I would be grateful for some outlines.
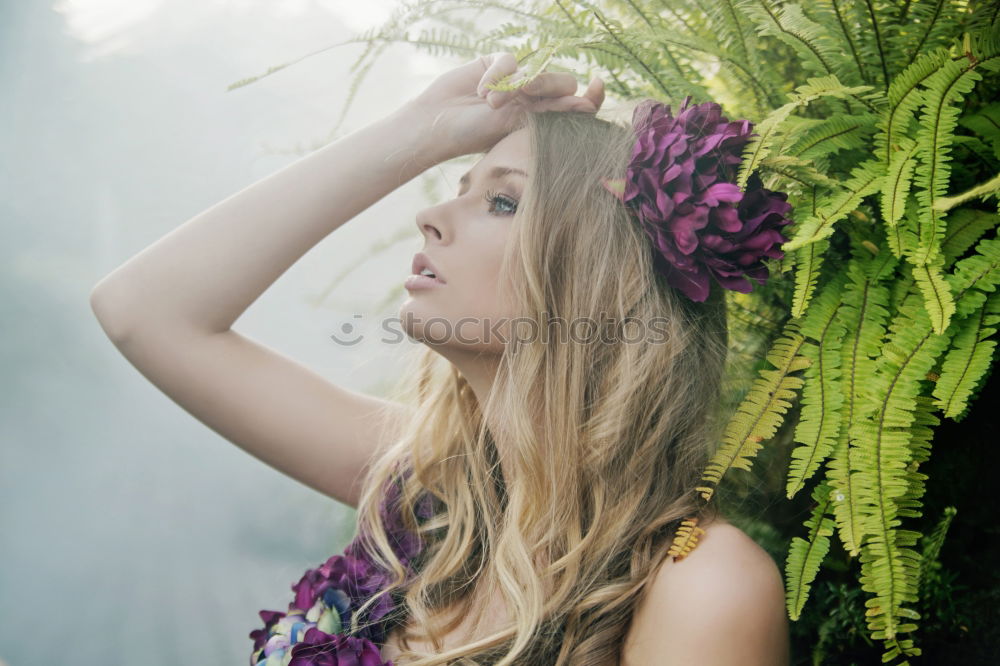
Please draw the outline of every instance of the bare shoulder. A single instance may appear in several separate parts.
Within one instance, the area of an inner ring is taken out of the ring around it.
[[[739,528],[720,518],[705,526],[697,546],[684,558],[675,562],[670,556],[664,561],[636,609],[622,649],[620,666],[670,666],[697,663],[707,666],[787,666],[790,660],[787,616],[783,577],[771,555]]]

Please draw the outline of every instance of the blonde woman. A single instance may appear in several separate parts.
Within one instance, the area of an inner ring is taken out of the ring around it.
[[[523,71],[512,53],[495,53],[447,71],[397,110],[212,206],[125,263],[94,287],[90,304],[108,336],[135,367],[191,414],[250,454],[338,501],[358,508],[359,535],[346,551],[304,575],[286,612],[260,611],[266,626],[255,631],[251,664],[563,664],[577,666],[782,666],[790,663],[782,578],[771,556],[694,492],[722,420],[716,412],[727,344],[724,287],[746,291],[746,282],[717,250],[724,241],[694,230],[744,222],[756,207],[761,231],[783,211],[772,192],[744,205],[710,170],[726,171],[720,147],[746,140],[727,129],[689,157],[685,173],[664,164],[643,175],[636,162],[645,141],[660,142],[659,155],[681,156],[683,134],[643,132],[596,117],[604,98],[603,82],[595,77],[581,97],[572,74],[544,71],[519,90],[492,93],[486,86]],[[438,163],[476,152],[484,155],[460,182],[457,197],[418,212],[415,221],[423,239],[399,314],[409,336],[424,343],[419,364],[390,400],[349,391],[232,330],[231,325],[258,296],[311,247],[388,193]],[[684,518],[698,518],[702,538],[685,557],[668,556],[671,538]],[[700,196],[649,192],[650,175],[669,172]],[[689,220],[688,228],[665,235],[647,224],[656,211]],[[760,266],[739,268],[760,280]]]

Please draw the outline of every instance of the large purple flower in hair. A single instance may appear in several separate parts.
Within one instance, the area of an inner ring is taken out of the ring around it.
[[[689,97],[685,98],[675,118],[668,106],[649,99],[641,101],[632,115],[637,138],[624,183],[618,182],[619,190],[604,185],[636,213],[657,251],[654,256],[655,268],[666,276],[667,282],[695,301],[705,301],[709,293],[711,276],[723,287],[744,293],[751,292],[749,277],[762,284],[769,276],[763,258],[782,258],[781,244],[787,241],[778,228],[791,223],[786,193],[767,190],[753,173],[743,193],[735,183],[743,148],[750,139],[752,124],[747,120],[730,121],[721,114],[721,107],[712,101],[688,107]]]

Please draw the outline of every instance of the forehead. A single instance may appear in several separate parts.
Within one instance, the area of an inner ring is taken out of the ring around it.
[[[530,148],[527,129],[522,128],[505,136],[493,146],[483,159],[498,163],[506,163],[526,170],[530,160]]]
[[[492,147],[469,171],[460,178],[459,182],[462,186],[469,182],[471,173],[476,172],[480,178],[488,178],[495,167],[505,167],[509,169],[518,169],[529,173],[531,159],[527,130],[520,129],[505,136]]]

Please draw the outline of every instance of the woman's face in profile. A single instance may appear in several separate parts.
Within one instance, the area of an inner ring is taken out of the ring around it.
[[[526,183],[526,177],[514,171],[503,174],[494,171],[512,169],[530,173],[531,160],[527,129],[520,129],[501,139],[463,178],[456,197],[420,211],[415,219],[425,241],[422,250],[437,276],[435,280],[408,278],[406,285],[409,296],[400,307],[403,328],[410,337],[440,349],[447,355],[447,350],[500,353],[504,344],[497,334],[501,331],[501,320],[513,316],[502,310],[501,297],[504,285],[500,284],[500,268],[515,212]]]

